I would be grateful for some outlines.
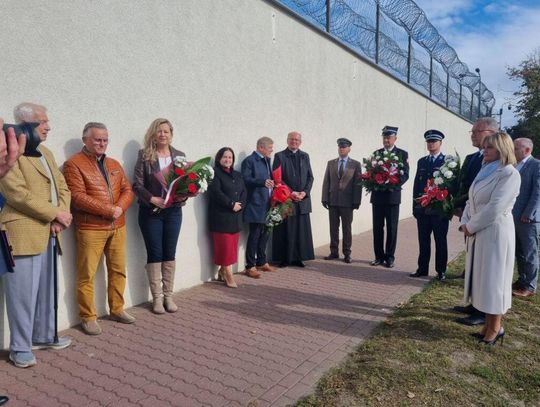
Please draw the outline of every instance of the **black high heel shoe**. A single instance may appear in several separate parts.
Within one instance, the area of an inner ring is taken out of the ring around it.
[[[501,327],[498,333],[494,339],[490,341],[487,341],[482,338],[480,341],[482,343],[486,345],[489,345],[494,346],[499,339],[500,337],[501,341],[501,347],[503,344],[504,340],[505,332],[503,327]]]

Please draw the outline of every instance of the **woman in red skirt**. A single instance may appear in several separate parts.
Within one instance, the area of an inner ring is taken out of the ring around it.
[[[232,271],[232,265],[237,264],[239,235],[243,226],[242,219],[242,211],[245,205],[246,197],[245,185],[240,172],[234,170],[235,155],[233,150],[228,147],[223,147],[217,153],[215,159],[215,177],[208,189],[209,202],[209,214],[208,221],[213,240],[214,252],[214,264],[219,266],[218,274],[220,279],[224,280],[227,286],[233,288],[237,288]]]

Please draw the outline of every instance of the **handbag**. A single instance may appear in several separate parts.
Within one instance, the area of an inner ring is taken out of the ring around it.
[[[4,274],[5,272],[9,272],[13,273],[14,271],[15,263],[13,255],[13,250],[8,237],[7,231],[3,230],[0,230],[0,251],[1,249],[0,258],[0,275]]]

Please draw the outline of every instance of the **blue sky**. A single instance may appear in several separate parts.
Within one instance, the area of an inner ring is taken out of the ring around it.
[[[519,83],[509,80],[506,74],[507,67],[516,66],[536,49],[540,47],[540,0],[494,0],[414,0],[423,9],[431,22],[457,52],[461,60],[468,65],[472,72],[477,67],[481,69],[482,80],[495,95],[497,102],[493,111],[498,111],[501,104],[513,100],[512,92],[518,88]],[[504,108],[503,126],[513,125],[516,120],[511,112]]]

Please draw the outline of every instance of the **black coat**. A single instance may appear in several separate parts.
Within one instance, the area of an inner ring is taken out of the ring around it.
[[[295,214],[307,214],[311,212],[312,208],[310,192],[313,184],[314,179],[310,163],[309,154],[299,150],[295,153],[287,148],[274,156],[273,169],[282,166],[282,182],[288,186],[292,191],[305,192],[306,194],[303,200],[295,203]],[[299,174],[296,170],[293,162],[294,158],[298,160]],[[292,157],[296,154],[296,158]]]
[[[401,189],[391,191],[372,191],[370,201],[371,204],[380,205],[399,205],[401,202]],[[400,175],[400,181],[403,185],[409,178],[409,171],[408,152],[399,148],[394,147],[393,152],[400,157],[404,165],[403,170],[404,174]],[[384,152],[384,148],[383,148],[376,151],[380,153]]]
[[[208,220],[209,230],[213,232],[230,233],[237,233],[243,228],[242,213],[246,203],[246,188],[241,173],[234,170],[230,173],[225,172],[221,166],[215,166],[215,176],[208,189],[209,207],[209,213]],[[241,202],[242,206],[242,210],[234,213],[233,209],[235,202]]]
[[[469,189],[482,166],[483,156],[478,152],[467,155],[462,165],[459,180],[459,188],[456,196],[454,200],[454,208],[464,209],[468,198]]]

